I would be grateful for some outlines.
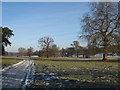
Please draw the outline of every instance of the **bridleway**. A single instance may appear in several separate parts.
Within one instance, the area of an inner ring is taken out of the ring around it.
[[[1,78],[2,82],[2,88],[5,89],[15,88],[15,89],[19,88],[20,89],[24,89],[27,87],[25,86],[32,82],[33,78],[31,77],[34,76],[34,61],[29,59],[23,59],[25,60],[21,62],[13,65],[6,69],[1,71],[2,73],[1,77],[2,79]]]

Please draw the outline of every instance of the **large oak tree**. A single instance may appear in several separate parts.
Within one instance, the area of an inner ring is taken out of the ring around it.
[[[42,37],[44,38],[40,38],[38,41],[38,43],[42,48],[42,49],[46,51],[47,54],[46,55],[48,59],[49,55],[49,50],[54,41],[53,38],[49,37]]]
[[[83,24],[82,29],[84,33],[82,36],[87,38],[89,42],[88,44],[91,45],[101,48],[103,53],[103,60],[106,60],[107,53],[109,52],[109,48],[107,48],[113,45],[117,45],[118,42],[117,42],[120,37],[118,33],[118,32],[120,29],[119,24],[120,26],[120,23],[118,19],[120,18],[119,14],[118,13],[118,3],[116,2],[98,2],[96,3],[91,3],[90,7],[90,9],[91,7],[90,12],[86,13],[83,18],[82,21]]]

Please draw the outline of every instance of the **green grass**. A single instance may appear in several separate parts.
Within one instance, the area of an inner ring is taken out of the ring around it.
[[[3,60],[0,62],[1,65],[2,63],[2,68],[4,68],[13,64],[15,64],[21,61],[22,61],[22,59],[18,59],[10,57],[4,57],[0,58]]]
[[[50,58],[44,57],[23,57],[26,58],[38,60],[40,59],[43,60],[74,60],[85,59],[87,58],[79,57],[80,58],[74,57],[48,57]],[[102,57],[91,57],[86,59],[96,59],[94,58],[100,59]]]
[[[83,82],[92,83],[102,83],[103,86],[97,86],[97,84],[93,87],[107,87],[106,83],[107,85],[108,83],[108,86],[114,85],[118,85],[118,64],[120,63],[116,62],[96,61],[85,61],[87,62],[81,61],[77,62],[73,61],[68,61],[70,62],[64,61],[45,61],[35,60],[36,69],[36,73],[49,73],[53,72],[58,75],[59,78],[64,79],[73,80]],[[38,85],[39,85],[41,84],[37,82],[41,82],[39,81],[41,80],[36,80]],[[83,85],[86,87],[92,85],[92,84],[88,85]]]
[[[24,57],[22,58],[27,58],[35,60],[66,60],[64,61],[69,60],[78,60],[82,59],[80,60],[84,59],[82,60],[86,59],[102,59],[102,57],[92,57],[88,58],[78,57],[79,58],[75,57],[48,57],[50,58],[44,57]],[[106,61],[111,61],[109,59],[115,60],[114,59],[119,61],[120,60],[120,56],[119,58],[110,57],[107,57],[108,60]],[[91,61],[92,60],[90,60],[90,61]]]

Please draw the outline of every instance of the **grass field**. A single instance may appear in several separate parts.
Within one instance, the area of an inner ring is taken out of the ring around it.
[[[2,69],[6,67],[19,62],[23,60],[22,59],[18,59],[10,57],[2,57],[1,60],[0,65],[1,63]]]
[[[119,63],[118,62],[94,61],[68,61],[70,62],[64,61],[45,61],[35,60],[36,71],[36,75],[39,75],[35,78],[35,82],[34,85],[36,85],[38,87],[43,87],[47,88],[56,87],[61,87],[80,88],[111,88],[115,88],[117,87],[119,83],[118,82],[118,67]],[[60,79],[54,80],[44,80],[41,78],[41,74],[47,75],[51,73],[53,73]]]
[[[76,58],[78,57],[48,57],[50,58],[44,57],[24,57],[22,58],[27,58],[35,60],[53,60],[51,61],[56,60],[61,60],[59,61],[64,60],[78,60],[91,59],[89,60],[95,59],[93,60],[97,59],[101,59],[102,61],[102,57],[92,57],[86,58],[80,57]],[[120,60],[120,57],[115,57],[117,58],[113,57],[107,57],[108,60]]]
[[[38,59],[45,60],[49,60],[47,59],[52,60],[62,60],[60,59],[65,60],[75,60],[76,59],[77,60],[82,59],[86,59],[82,57],[76,58],[78,57],[48,57],[50,58],[44,57],[25,57],[23,58],[28,58],[38,60],[36,59],[40,60]],[[89,58],[88,59],[98,58],[99,59],[102,57],[91,57]]]

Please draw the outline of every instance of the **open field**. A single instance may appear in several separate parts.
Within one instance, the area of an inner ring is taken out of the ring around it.
[[[76,58],[78,57],[48,57],[50,58],[44,57],[23,57],[26,58],[37,60],[73,60],[86,59],[82,57]],[[95,58],[100,59],[101,59],[101,57],[91,57],[87,59],[94,59],[92,58],[97,59]]]
[[[9,57],[2,57],[1,59],[2,61],[0,63],[2,65],[2,69],[13,64],[15,64],[23,60],[21,59],[20,59]]]
[[[34,86],[38,87],[39,88],[57,88],[59,87],[66,88],[70,87],[68,88],[118,88],[119,83],[118,82],[118,68],[119,62],[94,61],[78,61],[80,62],[74,61],[69,61],[71,62],[63,61],[47,61],[35,60],[36,72],[36,76]]]
[[[91,61],[92,60],[102,60],[102,57],[92,57],[88,58],[78,57],[79,58],[75,57],[48,57],[50,58],[44,57],[24,57],[22,58],[27,58],[35,60],[51,60],[52,61],[57,60],[61,61],[64,60],[62,61],[66,60],[64,61],[69,60],[67,61],[71,60],[75,60],[73,61],[78,60],[87,60],[87,59]],[[118,60],[119,62],[120,58],[120,57],[107,57],[108,60],[106,61],[113,60]]]

